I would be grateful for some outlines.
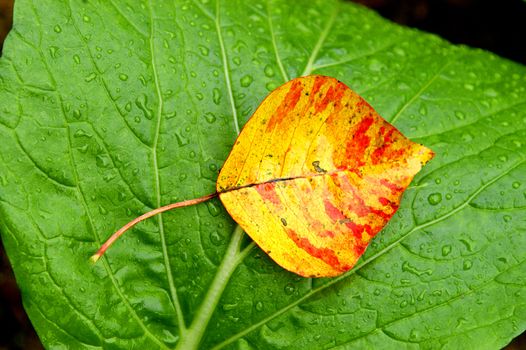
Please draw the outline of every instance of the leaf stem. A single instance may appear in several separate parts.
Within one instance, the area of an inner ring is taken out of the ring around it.
[[[140,222],[145,220],[160,213],[171,210],[177,208],[189,206],[201,203],[207,201],[212,198],[216,197],[219,193],[215,193],[207,195],[197,198],[170,204],[165,206],[160,207],[146,213],[132,220],[122,227],[111,236],[99,249],[90,259],[93,263],[97,262],[100,258],[113,243],[128,230]]]
[[[232,235],[230,243],[226,251],[223,259],[209,288],[204,299],[196,313],[194,319],[185,336],[181,338],[176,347],[177,350],[191,350],[200,349],[200,344],[205,331],[230,278],[238,266],[255,245],[253,242],[244,249],[240,250],[241,245],[244,232],[242,226],[236,225]]]

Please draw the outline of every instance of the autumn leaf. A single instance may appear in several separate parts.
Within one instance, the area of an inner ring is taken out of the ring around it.
[[[432,151],[407,139],[393,126],[380,117],[366,101],[340,81],[327,76],[313,75],[294,79],[273,91],[262,103],[242,130],[218,177],[217,193],[161,207],[138,217],[115,233],[91,259],[97,261],[117,238],[137,223],[161,212],[207,201],[218,194],[225,207],[232,217],[264,251],[285,269],[306,277],[327,277],[339,275],[352,268],[371,240],[386,224],[398,208],[402,194],[421,167],[434,156]]]
[[[367,102],[345,85],[334,78],[314,75],[292,80],[272,92],[259,107],[243,129],[221,171],[217,183],[217,192],[230,215],[243,227],[250,237],[280,265],[288,270],[307,277],[336,276],[352,268],[371,240],[385,225],[397,210],[402,194],[422,165],[433,157],[432,151],[407,139],[394,127],[379,116]]]

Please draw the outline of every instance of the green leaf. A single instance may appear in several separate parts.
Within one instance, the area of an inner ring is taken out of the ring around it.
[[[43,2],[17,0],[14,27],[6,42],[0,64],[0,231],[21,288],[26,309],[46,348],[152,349],[157,348],[329,348],[500,348],[526,328],[526,161],[526,68],[485,52],[452,45],[436,37],[394,25],[360,6],[332,1],[174,1],[129,2],[76,0]],[[301,278],[282,270],[244,236],[217,200],[163,214],[140,225],[121,239],[95,267],[87,259],[109,235],[132,218],[160,205],[213,193],[217,173],[234,142],[237,132],[268,92],[292,77],[313,73],[331,75],[351,86],[409,137],[433,149],[437,155],[407,190],[397,215],[377,237],[356,268],[339,278],[316,280]]]

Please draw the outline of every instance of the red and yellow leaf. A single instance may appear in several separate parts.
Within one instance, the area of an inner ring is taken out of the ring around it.
[[[432,151],[407,139],[396,128],[380,117],[368,103],[344,84],[333,78],[322,76],[308,76],[292,80],[272,92],[262,103],[244,127],[221,171],[217,183],[217,193],[230,214],[245,230],[251,238],[281,266],[302,276],[324,277],[338,275],[352,268],[371,240],[386,224],[397,210],[402,194],[421,167],[434,156]]]

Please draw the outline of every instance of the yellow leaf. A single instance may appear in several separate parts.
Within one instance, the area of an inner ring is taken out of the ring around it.
[[[244,127],[221,171],[217,183],[217,191],[222,202],[234,220],[238,222],[251,238],[281,266],[302,276],[321,277],[338,275],[352,268],[371,240],[385,225],[398,208],[402,194],[422,165],[433,157],[432,151],[407,139],[396,128],[380,117],[368,103],[344,84],[333,78],[322,76],[308,76],[295,79],[274,90],[262,103]]]

